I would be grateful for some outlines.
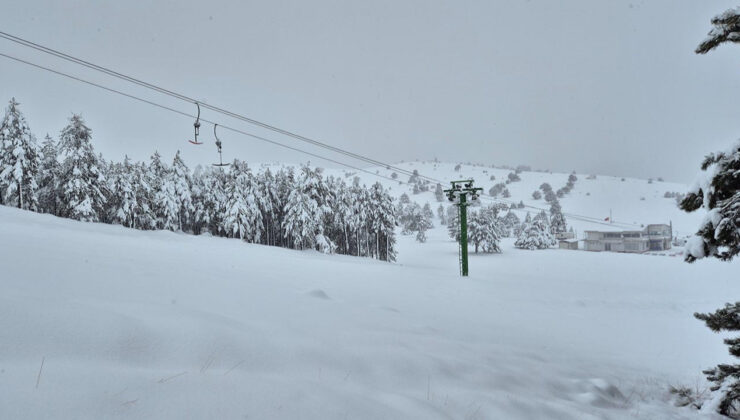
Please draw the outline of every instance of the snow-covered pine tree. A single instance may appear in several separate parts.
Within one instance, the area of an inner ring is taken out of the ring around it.
[[[157,206],[157,224],[160,229],[175,231],[180,230],[179,213],[180,215],[180,206],[175,185],[177,181],[172,170],[166,169],[162,175],[161,183],[158,190],[154,193],[154,201]]]
[[[203,165],[195,165],[191,179],[191,187],[193,210],[191,225],[192,232],[197,235],[203,233],[208,224],[208,216],[206,212],[205,193],[205,179]]]
[[[446,213],[444,207],[441,203],[437,209],[437,215],[439,219],[440,225],[445,226],[447,223]]]
[[[327,209],[323,207],[321,192],[321,182],[320,175],[306,166],[302,166],[300,175],[297,180],[296,187],[289,195],[285,208],[285,219],[283,220],[284,234],[293,248],[300,249],[314,249],[317,243],[317,235],[323,235],[323,219]]]
[[[550,230],[553,235],[557,234],[567,232],[567,224],[560,205],[557,200],[551,203],[550,212]]]
[[[239,238],[251,243],[259,243],[264,228],[261,211],[257,203],[258,190],[250,170],[246,163],[235,160],[230,167],[230,173],[228,178],[226,207],[223,222],[223,229],[229,237]]]
[[[720,414],[736,419],[740,413],[740,364],[720,364],[714,368],[708,369],[703,371],[711,385],[710,390],[717,393],[712,404]],[[706,326],[715,332],[729,331],[734,332],[740,331],[740,301],[733,304],[727,303],[724,308],[719,309],[713,313],[695,313],[694,316],[698,319],[705,322]],[[724,338],[724,342],[729,348],[729,353],[736,358],[740,356],[740,337]]]
[[[210,168],[204,169],[204,185],[203,202],[204,212],[203,217],[204,229],[212,235],[226,235],[226,232],[222,230],[224,225],[223,220],[226,211],[228,176],[223,170]]]
[[[334,200],[330,203],[331,211],[330,223],[325,228],[336,245],[338,253],[350,255],[351,251],[350,243],[352,236],[350,223],[352,216],[352,194],[350,189],[342,179],[337,179],[331,178],[328,183],[334,192]]]
[[[552,235],[546,222],[546,214],[544,219],[538,215],[529,223],[525,222],[522,230],[514,245],[519,248],[532,250],[539,249],[545,249],[558,244]]]
[[[573,186],[577,180],[578,179],[575,173],[571,173],[568,178],[568,180],[567,185]]]
[[[426,242],[426,231],[433,227],[430,214],[432,212],[426,212],[422,207],[421,211],[417,211],[416,210],[412,216],[413,231],[417,232],[416,233],[416,240],[422,243]],[[413,209],[418,210],[419,206],[418,205]]]
[[[275,245],[275,239],[279,234],[278,208],[280,207],[278,186],[275,178],[268,167],[264,172],[259,173],[255,177],[259,193],[257,203],[262,215],[264,227],[263,239],[262,243],[269,245]]]
[[[13,97],[7,107],[0,128],[0,204],[15,206],[19,208],[34,211],[38,210],[37,180],[39,168],[39,152],[36,140],[19,108],[19,104]]]
[[[277,205],[275,208],[276,220],[276,232],[279,234],[275,237],[275,241],[278,246],[286,247],[290,247],[288,236],[285,232],[284,228],[285,212],[286,205],[290,194],[296,187],[296,180],[294,168],[292,166],[287,168],[282,168],[275,173],[275,178],[278,196]]]
[[[133,168],[128,157],[129,156],[125,156],[124,162],[120,164],[115,164],[109,173],[108,188],[110,195],[107,205],[108,211],[108,219],[114,224],[119,224],[131,228],[136,227],[136,211],[137,203],[136,192],[133,185]]]
[[[442,187],[440,183],[437,183],[435,189],[435,197],[438,202],[444,202],[446,198]]]
[[[55,141],[47,134],[41,148],[41,157],[37,184],[39,188],[38,192],[39,202],[39,210],[48,214],[58,215],[59,197],[59,187],[60,165],[58,159],[58,149]]]
[[[740,141],[736,141],[728,151],[707,155],[702,165],[702,174],[681,202],[680,207],[688,213],[703,208],[708,212],[697,233],[686,245],[686,262],[693,262],[700,258],[713,257],[729,262],[740,253]],[[740,417],[740,364],[721,364],[703,372],[713,384],[710,389],[717,394],[715,405],[718,413],[734,418]],[[725,307],[712,313],[695,313],[696,318],[703,321],[713,331],[740,331],[740,301],[733,304],[727,303]],[[740,357],[740,337],[724,339],[732,356]]]
[[[723,152],[708,155],[702,165],[702,173],[683,199],[680,206],[684,211],[691,212],[703,208],[708,213],[695,236],[687,243],[687,250],[686,261],[691,262],[704,257],[715,257],[725,261],[729,261],[740,253],[740,141],[736,141],[731,148]]]
[[[521,179],[518,174],[519,173],[514,172],[510,172],[507,177],[507,181],[510,183],[521,181]]]
[[[544,210],[541,210],[538,214],[537,213],[533,219],[533,221],[538,220],[544,221],[542,222],[549,227],[549,218]]]
[[[149,173],[149,167],[144,163],[140,162],[132,166],[132,175],[131,180],[133,189],[135,192],[135,205],[133,210],[134,220],[134,228],[145,230],[157,229],[157,220],[153,205],[154,193],[151,184],[151,177]]]
[[[707,212],[697,234],[687,245],[686,261],[691,262],[707,257],[713,257],[725,261],[730,261],[740,253],[740,141],[736,141],[728,150],[707,156],[702,165],[702,175],[692,187],[679,206],[688,213],[703,207]],[[711,404],[720,414],[734,418],[740,417],[740,364],[721,364],[716,367],[704,371],[709,381],[713,383],[710,389],[717,393]],[[728,10],[712,19],[713,28],[706,39],[697,47],[696,52],[702,54],[725,42],[740,43],[740,8]],[[740,302],[736,302],[709,314],[696,313],[695,317],[703,321],[712,331],[740,331]],[[740,337],[732,337],[724,340],[732,356],[740,358]]]
[[[81,116],[73,115],[70,119],[68,125],[61,131],[59,146],[60,154],[63,159],[60,176],[61,216],[77,220],[92,222],[100,221],[104,214],[104,208],[106,200],[104,187],[106,182],[102,165],[99,158],[95,153],[91,142],[92,132],[85,124]]]
[[[532,194],[532,198],[535,200],[538,200],[542,198],[542,195],[539,190],[535,190]]]
[[[513,237],[518,237],[521,229],[521,222],[519,218],[515,213],[510,210],[506,214],[503,219],[503,225]]]
[[[370,202],[372,206],[370,225],[372,233],[375,239],[375,254],[376,258],[387,261],[394,261],[396,256],[395,245],[395,208],[392,197],[387,193],[378,181],[370,188]]]
[[[358,180],[355,180],[351,189],[352,199],[352,216],[350,220],[350,225],[353,232],[353,252],[357,253],[353,255],[362,256],[363,254],[362,247],[366,242],[364,238],[368,221],[369,209],[369,200],[367,190],[359,185]]]
[[[434,214],[429,203],[427,201],[422,208],[422,212],[425,218],[429,220],[430,226],[431,224],[430,228],[434,226],[433,225],[432,221],[434,218]]]
[[[455,205],[450,205],[447,209],[447,223],[448,233],[451,239],[453,239],[458,242],[460,241],[460,227],[459,208]]]
[[[498,208],[494,206],[489,206],[480,209],[479,211],[471,212],[468,225],[468,233],[470,242],[474,245],[475,253],[478,253],[479,249],[485,253],[500,253],[501,251],[499,244],[502,233],[502,227],[497,217]]]
[[[694,50],[698,54],[704,54],[710,51],[720,45],[727,42],[740,43],[740,8],[732,8],[714,17],[711,21],[713,27],[708,34],[707,38]]]
[[[488,192],[490,196],[495,197],[506,189],[506,184],[502,183],[498,183],[491,187]]]
[[[180,151],[178,150],[173,160],[172,169],[173,182],[176,200],[179,208],[178,215],[178,226],[179,230],[190,229],[190,224],[195,210],[192,197],[192,181],[189,169],[180,156]]]

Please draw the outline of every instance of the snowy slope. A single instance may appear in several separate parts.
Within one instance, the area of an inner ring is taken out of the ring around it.
[[[417,244],[409,237],[400,237],[398,264],[245,244],[237,240],[129,230],[114,226],[82,223],[0,207],[0,418],[38,418],[409,419],[528,419],[717,418],[713,414],[672,407],[665,391],[669,384],[693,385],[701,380],[701,369],[729,359],[720,338],[690,316],[695,311],[708,311],[739,295],[738,264],[704,261],[689,266],[677,258],[552,250],[522,251],[505,242],[503,255],[471,256],[471,277],[457,277],[457,249],[442,229],[431,230],[428,244]]]
[[[574,227],[582,239],[584,230],[608,230],[641,229],[641,225],[656,223],[673,223],[675,236],[691,235],[695,232],[703,216],[701,212],[688,214],[680,210],[674,198],[664,198],[664,192],[685,192],[688,186],[683,184],[638,179],[596,175],[596,179],[586,179],[590,174],[577,173],[578,180],[572,191],[560,200],[563,212],[594,218],[601,221],[610,216],[620,224],[611,226],[566,217],[568,223]],[[459,172],[454,170],[456,163],[406,162],[393,165],[408,171],[418,170],[421,175],[444,181],[443,188],[449,188],[449,181],[473,178],[476,186],[483,187],[485,194],[495,184],[504,182],[513,170],[463,164]],[[537,200],[532,199],[532,193],[544,182],[548,182],[555,191],[566,185],[569,174],[528,171],[519,174],[521,181],[506,185],[512,196],[506,200],[548,210],[549,206],[543,199]],[[411,186],[379,178],[367,173],[327,169],[327,173],[344,176],[348,173],[356,175],[365,183],[370,184],[378,181],[390,188],[393,195],[398,196],[406,192],[411,199],[422,204],[429,202],[435,209],[438,205],[432,191],[413,195]],[[393,171],[385,168],[369,168],[371,172],[390,177]],[[528,211],[535,213],[539,210],[528,208],[517,212],[522,219]],[[407,181],[409,176],[399,174],[398,180]],[[495,176],[495,180],[490,180],[491,175]]]

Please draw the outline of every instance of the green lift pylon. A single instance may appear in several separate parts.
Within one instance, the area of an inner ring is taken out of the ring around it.
[[[455,202],[459,209],[460,228],[461,266],[461,276],[468,276],[468,263],[467,240],[467,217],[468,195],[470,195],[471,201],[477,200],[483,188],[474,188],[472,179],[467,180],[451,181],[451,189],[445,191],[450,202]]]

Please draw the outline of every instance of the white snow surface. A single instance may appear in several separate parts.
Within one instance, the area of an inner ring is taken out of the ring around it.
[[[557,250],[530,251],[515,249],[511,240],[502,241],[503,254],[471,256],[470,278],[458,277],[457,246],[442,227],[430,230],[427,244],[417,244],[411,236],[399,236],[399,262],[392,264],[367,259],[250,245],[238,240],[130,230],[115,226],[79,222],[0,207],[0,418],[98,419],[111,418],[162,419],[208,418],[242,419],[714,419],[717,414],[672,406],[668,385],[705,386],[700,370],[731,359],[719,336],[691,316],[695,311],[711,311],[740,296],[739,264],[704,260],[690,265],[677,257]],[[579,176],[573,195],[589,182]]]

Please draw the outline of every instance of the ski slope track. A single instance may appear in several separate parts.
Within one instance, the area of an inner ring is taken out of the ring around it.
[[[530,251],[514,249],[512,238],[502,241],[503,254],[470,256],[470,278],[458,277],[457,245],[441,226],[428,231],[428,243],[417,244],[411,236],[399,236],[399,259],[396,263],[247,244],[238,240],[155,231],[137,231],[116,226],[77,222],[0,206],[0,419],[174,419],[195,418],[250,419],[720,419],[713,412],[674,407],[668,386],[706,387],[701,370],[731,360],[719,336],[691,316],[696,311],[711,311],[740,296],[740,264],[705,260],[689,265],[680,257],[557,250]],[[655,195],[680,187],[637,180],[603,179],[588,181],[581,174],[571,195],[561,200],[565,212],[589,214],[612,206],[621,219],[638,222],[673,220],[675,229],[694,230],[701,215],[673,214],[673,200],[645,195],[648,188],[657,188]],[[524,173],[521,182],[510,185],[513,201],[525,200],[545,180],[558,190],[568,174]],[[432,192],[410,196],[436,206]],[[477,183],[487,189],[510,171],[496,170],[497,180]],[[409,188],[388,182],[397,195]],[[446,179],[457,175],[450,166]],[[623,187],[631,182],[642,190]]]

